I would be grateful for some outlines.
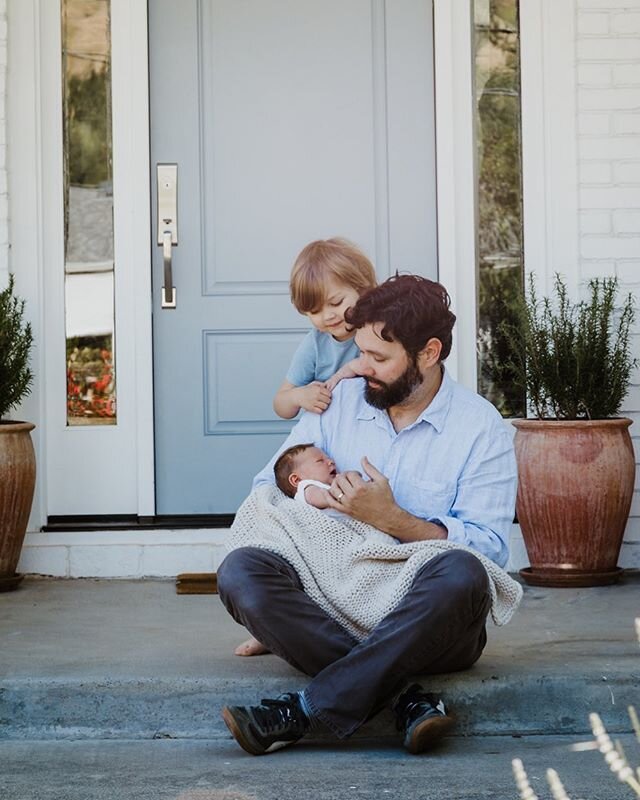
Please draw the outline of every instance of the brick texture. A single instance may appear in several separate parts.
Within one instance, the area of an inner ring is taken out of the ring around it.
[[[624,292],[632,292],[640,302],[640,0],[577,0],[576,89],[578,120],[578,160],[580,191],[580,273],[583,281],[593,277],[616,275]],[[640,567],[640,490],[637,484],[621,562],[626,566]],[[631,430],[637,462],[640,462],[640,374],[636,370],[631,391],[625,402],[623,414],[635,420]]]

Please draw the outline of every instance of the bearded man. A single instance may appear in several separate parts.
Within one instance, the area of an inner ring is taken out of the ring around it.
[[[468,546],[503,567],[507,563],[509,533],[514,513],[517,476],[511,436],[495,408],[477,394],[455,383],[443,365],[451,349],[454,322],[448,294],[442,285],[416,275],[398,275],[362,295],[345,317],[356,331],[362,377],[342,381],[335,389],[328,410],[321,415],[305,413],[270,463],[255,477],[254,486],[273,481],[273,464],[282,450],[306,441],[331,454],[341,470],[329,488],[331,506],[396,538],[400,543],[440,539]],[[445,673],[466,669],[478,659],[486,643],[485,621],[491,604],[487,574],[480,560],[465,550],[448,549],[421,567],[403,600],[361,641],[357,641],[305,593],[299,576],[286,560],[262,548],[246,547],[231,551],[218,571],[218,591],[229,612],[266,647],[312,678],[306,688],[254,706],[229,706],[222,710],[225,721],[239,744],[251,754],[262,754],[299,740],[321,723],[339,738],[346,738],[386,704],[391,704],[405,747],[414,754],[428,749],[451,728],[452,718],[439,698],[408,682],[411,675]]]

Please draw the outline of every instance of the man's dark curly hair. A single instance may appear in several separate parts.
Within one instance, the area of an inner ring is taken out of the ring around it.
[[[382,323],[381,336],[387,341],[397,341],[401,343],[413,360],[432,337],[441,340],[442,346],[439,360],[444,361],[450,353],[452,342],[452,331],[457,317],[450,309],[450,298],[445,288],[440,284],[418,275],[408,274],[396,274],[378,286],[362,294],[354,306],[346,312],[345,319],[351,327],[358,329],[367,324]]]

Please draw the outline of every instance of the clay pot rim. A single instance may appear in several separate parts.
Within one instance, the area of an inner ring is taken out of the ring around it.
[[[626,428],[633,424],[633,420],[626,417],[611,418],[596,420],[579,419],[575,420],[541,419],[537,418],[529,419],[514,419],[510,420],[515,428],[524,430],[529,429],[551,429],[556,428],[560,429],[573,428]]]
[[[35,424],[29,422],[13,420],[6,420],[0,419],[0,435],[4,433],[14,433],[24,431],[30,431],[36,428]]]

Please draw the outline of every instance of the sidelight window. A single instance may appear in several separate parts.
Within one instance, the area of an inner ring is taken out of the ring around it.
[[[501,324],[513,319],[513,298],[523,292],[523,238],[519,5],[518,0],[474,0],[475,51],[474,56],[477,219],[477,323],[478,391],[496,405],[504,417],[525,416],[526,405],[524,394],[513,388],[503,371],[510,358],[510,343],[501,330]]]
[[[110,0],[62,0],[62,59],[64,174],[64,261],[67,393],[67,425],[116,424],[114,265],[112,149]]]

